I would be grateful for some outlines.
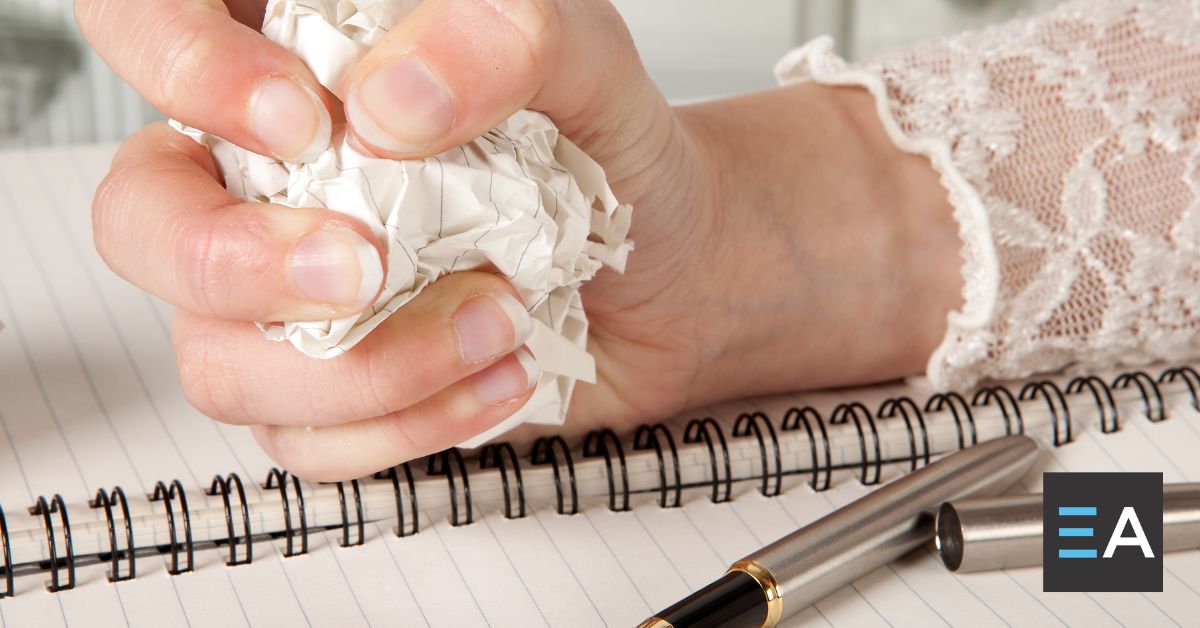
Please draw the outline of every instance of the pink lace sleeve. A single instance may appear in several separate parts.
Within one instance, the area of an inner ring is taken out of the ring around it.
[[[965,307],[949,316],[948,334],[928,364],[928,377],[940,388],[964,388],[986,378],[1014,378],[1065,367],[1101,368],[1163,360],[1180,362],[1200,355],[1200,0],[1121,1],[1088,0],[1067,3],[1053,12],[847,64],[832,54],[830,39],[818,39],[784,57],[775,71],[783,84],[802,81],[864,86],[876,96],[880,117],[899,148],[929,157],[947,187],[964,246]]]

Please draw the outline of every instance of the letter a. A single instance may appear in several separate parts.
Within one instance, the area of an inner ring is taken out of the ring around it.
[[[1154,555],[1135,511],[1132,507],[1124,507],[1107,546],[1103,554],[1103,558],[1111,558],[1117,546],[1139,546],[1142,550],[1144,557],[1153,559]],[[1133,528],[1133,536],[1129,537],[1120,536],[1127,524]]]

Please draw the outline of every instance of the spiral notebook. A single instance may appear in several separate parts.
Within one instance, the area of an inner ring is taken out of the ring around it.
[[[191,410],[181,395],[169,342],[170,309],[114,277],[94,254],[88,217],[91,193],[106,170],[112,146],[0,153],[0,382],[0,505],[4,513],[1,625],[297,626],[629,626],[710,581],[741,556],[948,451],[1011,432],[1028,432],[1046,445],[1042,463],[1015,491],[1039,490],[1042,470],[1162,470],[1167,481],[1200,481],[1200,375],[1186,366],[1023,382],[955,395],[934,395],[919,382],[740,401],[707,408],[623,436],[601,431],[576,444],[550,438],[530,448],[492,447],[480,458],[449,452],[353,482],[316,486],[275,471],[245,430],[213,423]],[[855,582],[787,623],[796,626],[1073,625],[1187,625],[1200,609],[1200,550],[1167,555],[1163,593],[1042,594],[1039,568],[959,576],[946,571],[924,549]]]

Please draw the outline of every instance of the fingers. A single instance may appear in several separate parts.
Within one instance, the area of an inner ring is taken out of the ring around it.
[[[358,142],[382,156],[396,157],[433,154],[473,139],[524,106],[547,112],[567,135],[578,140],[598,161],[638,138],[670,112],[665,102],[645,73],[622,20],[607,2],[572,3],[569,10],[554,0],[427,0],[395,26],[387,37],[351,72],[344,97],[347,116]]]
[[[376,240],[366,227],[343,214],[323,209],[296,209],[262,203],[239,203],[218,182],[214,164],[204,148],[161,123],[143,130],[125,143],[115,158],[110,173],[98,188],[93,209],[93,230],[98,251],[113,270],[132,283],[188,311],[234,320],[322,320],[355,314],[371,304],[381,288],[385,272]]]
[[[314,160],[330,144],[331,118],[318,81],[298,58],[248,27],[234,20],[220,0],[76,0],[76,16],[82,34],[107,63],[157,109],[187,124],[204,129],[252,151],[294,161]],[[236,2],[239,17],[246,19],[261,2]]]
[[[449,386],[479,372],[527,341],[532,329],[529,316],[510,285],[500,276],[481,272],[461,272],[440,279],[403,306],[350,351],[334,360],[315,360],[301,354],[287,343],[268,342],[254,325],[201,318],[184,313],[177,315],[174,338],[184,391],[191,404],[213,418],[229,423],[320,426],[384,415],[412,407]],[[526,389],[516,391],[480,392],[493,401],[512,398]]]
[[[259,443],[274,460],[293,473],[313,481],[335,481],[358,477],[451,447],[492,427],[511,415],[528,401],[537,379],[537,366],[531,355],[522,348],[480,372],[405,410],[380,417],[332,426],[311,428],[300,427],[256,426],[253,431]]]

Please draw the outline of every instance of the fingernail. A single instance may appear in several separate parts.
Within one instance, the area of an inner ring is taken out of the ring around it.
[[[277,158],[287,161],[305,162],[317,159],[329,146],[332,129],[331,117],[320,98],[312,89],[290,78],[277,76],[266,79],[256,90],[251,100],[250,127],[256,138]]]
[[[515,352],[515,359],[505,359],[479,373],[474,379],[477,396],[486,405],[495,405],[507,402],[524,395],[536,384],[540,371],[534,358],[528,351],[522,349]]]
[[[293,250],[290,262],[291,279],[299,291],[306,297],[316,302],[361,308],[370,304],[378,292],[383,279],[383,268],[378,250],[355,231],[343,228],[332,228],[311,233],[300,240]]]
[[[398,153],[415,153],[425,149],[448,132],[455,121],[455,105],[447,86],[419,58],[409,55],[390,60],[372,71],[352,88],[347,104],[347,116],[355,134],[368,143],[386,151]]]
[[[507,292],[491,292],[472,297],[457,309],[452,317],[463,360],[469,363],[484,361],[507,354],[523,344],[532,332],[532,322],[523,304]]]

